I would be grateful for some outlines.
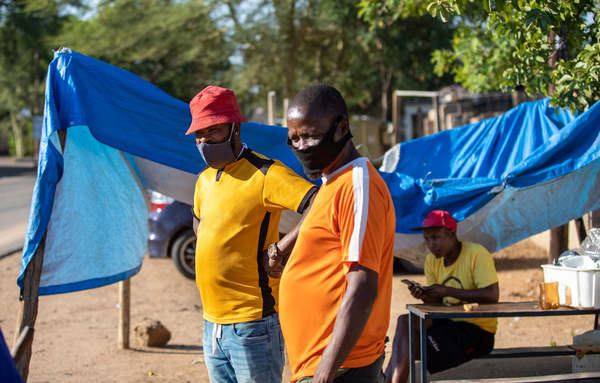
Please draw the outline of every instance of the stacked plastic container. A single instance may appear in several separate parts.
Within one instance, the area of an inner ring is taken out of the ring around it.
[[[558,282],[560,304],[570,306],[584,308],[600,308],[600,229],[592,229],[588,237],[582,244],[581,248],[577,252],[571,251],[567,252],[559,258],[558,263],[554,265],[542,265],[545,282]]]

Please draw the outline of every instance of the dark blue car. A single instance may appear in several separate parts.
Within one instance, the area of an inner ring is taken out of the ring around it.
[[[178,271],[188,278],[195,279],[195,252],[196,238],[194,234],[192,226],[193,218],[190,205],[178,201],[153,191],[151,197],[151,210],[149,214],[148,225],[149,232],[148,247],[149,256],[154,257],[171,257]]]

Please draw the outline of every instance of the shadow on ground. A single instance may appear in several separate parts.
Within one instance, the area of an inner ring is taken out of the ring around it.
[[[495,264],[497,271],[508,271],[525,269],[534,268],[539,268],[543,264],[549,263],[547,257],[542,256],[537,258],[495,258]]]
[[[24,165],[4,166],[0,165],[0,177],[12,177],[24,175],[29,175],[35,173],[35,167],[31,164],[26,164],[28,165],[22,164]]]
[[[191,352],[195,353],[202,352],[203,348],[201,345],[189,345],[175,344],[171,344],[161,347],[143,347],[145,348],[132,347],[131,350],[136,352],[145,353],[151,353],[174,354],[188,354]]]

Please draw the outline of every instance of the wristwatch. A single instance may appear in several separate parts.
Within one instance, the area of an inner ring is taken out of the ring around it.
[[[274,260],[276,260],[282,257],[282,256],[277,246],[277,242],[273,243],[268,246],[267,252],[269,259]]]

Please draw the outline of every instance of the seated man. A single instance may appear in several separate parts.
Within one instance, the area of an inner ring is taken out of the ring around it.
[[[498,303],[499,293],[498,281],[493,259],[487,250],[479,244],[458,240],[456,235],[457,223],[447,211],[431,211],[417,230],[422,230],[426,244],[431,253],[427,255],[425,263],[425,274],[428,287],[413,283],[409,283],[409,290],[414,297],[422,300],[426,303],[435,303],[456,304],[461,302]],[[451,320],[445,319],[434,320],[428,324],[427,351],[427,368],[430,373],[442,371],[459,365],[477,357],[487,354],[492,351],[497,324],[497,318],[467,318]],[[398,318],[391,358],[386,370],[386,382],[406,382],[408,377],[409,361],[408,315],[403,315]]]

